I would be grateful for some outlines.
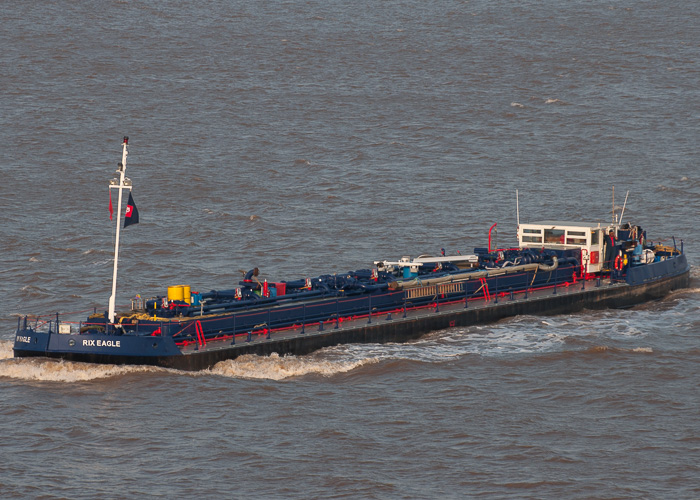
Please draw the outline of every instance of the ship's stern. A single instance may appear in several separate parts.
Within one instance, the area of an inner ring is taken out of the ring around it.
[[[13,349],[15,357],[45,356],[47,350],[52,333],[38,332],[30,328],[24,329],[17,329]]]

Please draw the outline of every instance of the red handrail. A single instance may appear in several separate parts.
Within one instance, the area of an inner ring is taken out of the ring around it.
[[[493,229],[493,228],[497,226],[497,223],[494,223],[489,230],[488,244],[488,248],[489,254],[491,251],[491,232]]]

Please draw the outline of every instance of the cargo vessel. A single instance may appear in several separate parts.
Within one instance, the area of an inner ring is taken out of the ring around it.
[[[665,245],[651,241],[641,226],[623,221],[624,207],[618,219],[613,203],[613,216],[610,224],[550,220],[519,224],[517,230],[518,245],[511,248],[492,247],[490,226],[488,244],[468,255],[449,254],[443,249],[434,255],[373,261],[371,268],[289,280],[265,280],[257,267],[247,272],[236,286],[222,290],[194,291],[187,285],[168,286],[163,295],[143,299],[137,296],[126,310],[116,311],[116,299],[122,192],[131,189],[131,182],[125,175],[129,139],[124,137],[117,178],[110,181],[110,188],[118,190],[118,201],[112,291],[106,312],[95,311],[83,320],[76,321],[59,315],[19,317],[14,345],[14,357],[44,357],[94,363],[154,365],[186,370],[200,370],[245,354],[269,355],[273,353],[303,355],[321,348],[346,343],[405,342],[439,329],[485,323],[521,314],[547,315],[576,312],[584,309],[625,307],[660,298],[675,289],[688,287],[690,270],[682,244]],[[130,197],[125,217],[138,217]]]

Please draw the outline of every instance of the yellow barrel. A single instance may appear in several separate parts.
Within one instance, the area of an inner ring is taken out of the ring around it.
[[[183,285],[172,286],[168,287],[168,300],[170,301],[177,300],[182,301],[184,298],[184,289]]]
[[[187,304],[191,304],[191,289],[190,285],[182,285],[183,293],[183,299]]]

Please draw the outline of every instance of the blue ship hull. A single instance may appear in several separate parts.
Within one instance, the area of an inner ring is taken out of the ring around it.
[[[380,343],[409,341],[431,331],[452,327],[485,323],[521,314],[558,314],[575,312],[584,309],[628,307],[643,302],[660,298],[675,289],[687,287],[689,282],[689,266],[684,253],[665,260],[642,266],[634,266],[616,276],[576,281],[577,264],[563,265],[550,272],[519,272],[454,283],[450,282],[404,290],[376,289],[369,293],[348,297],[320,297],[310,300],[285,304],[284,300],[277,301],[273,306],[255,310],[240,310],[226,314],[176,318],[165,321],[142,320],[127,324],[123,329],[102,333],[60,334],[55,331],[40,332],[25,323],[17,328],[14,350],[16,358],[36,356],[95,363],[155,365],[186,370],[204,370],[218,362],[247,354],[268,355],[272,353],[302,355],[324,347],[347,343]]]

